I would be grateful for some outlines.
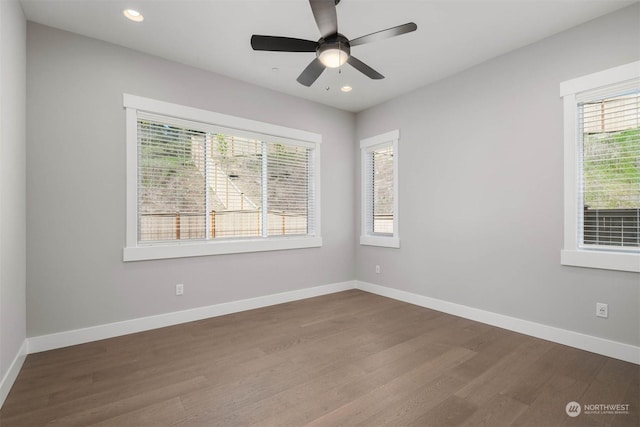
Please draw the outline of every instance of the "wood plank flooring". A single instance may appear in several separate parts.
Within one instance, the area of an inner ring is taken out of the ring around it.
[[[0,426],[214,426],[382,426],[639,426],[639,366],[355,290],[334,294],[51,351],[29,355],[0,413]],[[583,404],[630,404],[628,414],[581,414],[572,419],[564,410],[571,400]]]

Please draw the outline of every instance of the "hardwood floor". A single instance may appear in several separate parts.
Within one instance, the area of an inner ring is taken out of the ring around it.
[[[639,426],[639,366],[355,290],[36,354],[29,355],[0,413],[1,427],[46,425],[75,426],[100,425],[105,426],[232,426],[259,425],[299,426],[380,425],[461,426]],[[586,414],[586,404],[629,404],[629,414]],[[564,410],[571,400],[581,404],[584,412],[572,419]]]

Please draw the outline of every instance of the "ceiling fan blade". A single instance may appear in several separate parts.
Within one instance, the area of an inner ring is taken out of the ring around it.
[[[310,87],[317,79],[322,73],[325,69],[325,67],[318,58],[315,58],[305,69],[299,76],[297,79],[298,82],[305,86]]]
[[[384,76],[379,73],[364,63],[353,56],[349,56],[347,62],[351,65],[356,69],[367,76],[372,79],[384,79]]]
[[[349,42],[351,47],[384,39],[396,36],[417,30],[417,25],[412,22],[383,30],[376,32],[354,39]]]
[[[318,42],[314,41],[285,37],[258,35],[252,35],[251,40],[251,45],[254,50],[263,51],[273,51],[296,52],[315,52],[318,46]]]
[[[335,0],[309,0],[312,11],[317,25],[323,38],[336,34],[338,33],[337,24],[337,15],[336,11]]]

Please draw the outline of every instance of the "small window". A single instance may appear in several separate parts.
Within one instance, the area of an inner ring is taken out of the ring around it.
[[[399,131],[396,130],[385,134],[362,140],[360,144],[362,163],[362,230],[360,243],[365,245],[381,246],[399,248],[398,223],[398,147]]]
[[[629,271],[640,271],[640,61],[580,78],[563,83],[561,87],[565,105],[565,247],[562,253],[562,264]]]
[[[132,96],[125,96],[128,132],[128,163],[127,246],[124,252],[126,260],[149,259],[311,247],[320,246],[318,215],[319,200],[317,193],[319,136],[304,132]],[[241,125],[243,130],[225,125]]]

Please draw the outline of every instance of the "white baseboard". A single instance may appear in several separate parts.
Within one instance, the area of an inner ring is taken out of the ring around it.
[[[35,353],[129,334],[254,309],[353,289],[357,289],[494,326],[629,362],[640,365],[640,347],[596,337],[483,310],[374,284],[354,280],[231,302],[102,325],[47,335],[27,338],[27,353]],[[8,374],[3,380],[2,388],[8,378]],[[4,389],[0,390],[0,399]],[[13,384],[13,379],[7,383]]]
[[[141,318],[58,333],[28,338],[28,353],[34,353],[120,336],[204,319],[294,301],[348,290],[355,288],[355,281],[342,282],[258,297],[181,311]]]
[[[7,372],[4,376],[0,382],[0,407],[1,409],[21,369],[26,357],[28,348],[27,340],[25,339],[22,344],[18,352],[10,366]]]
[[[356,288],[368,292],[468,319],[561,344],[622,360],[636,364],[640,364],[640,347],[609,340],[516,318],[462,305],[390,288],[365,282],[356,281]]]

